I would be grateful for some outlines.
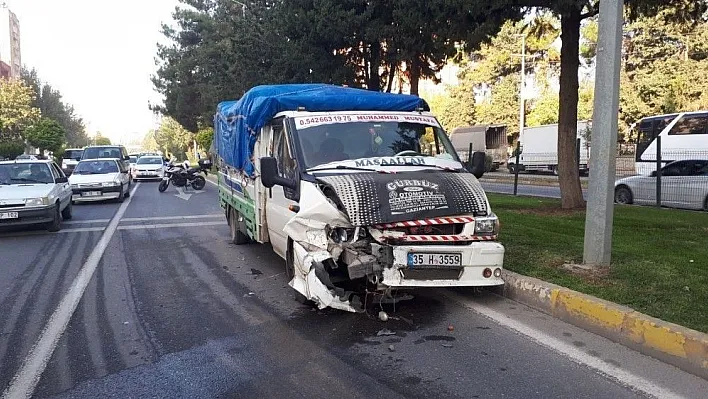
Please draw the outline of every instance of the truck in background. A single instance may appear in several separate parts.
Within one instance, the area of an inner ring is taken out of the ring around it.
[[[484,151],[487,155],[491,157],[491,164],[487,171],[495,171],[506,162],[508,155],[508,150],[507,129],[506,125],[496,124],[498,125],[484,125],[464,126],[453,129],[450,135],[450,139],[457,153],[464,162],[468,161],[470,154],[470,148],[473,152],[480,151]]]
[[[423,100],[415,96],[377,92],[319,84],[255,86],[238,101],[221,102],[216,109],[214,146],[217,156],[219,198],[235,244],[270,243],[274,251],[283,258],[290,286],[297,291],[300,299],[311,301],[320,308],[330,307],[353,312],[362,311],[377,296],[392,299],[396,290],[418,287],[493,286],[504,284],[501,275],[505,248],[497,240],[499,223],[477,178],[484,173],[484,153],[473,154],[472,174],[464,168],[448,137]],[[431,136],[434,148],[429,148]]]
[[[521,149],[518,167],[516,164],[516,159],[515,155],[508,159],[507,167],[510,173],[515,173],[517,168],[519,172],[549,172],[557,175],[558,171],[558,155],[557,151],[558,141],[558,124],[551,124],[533,127],[525,127],[520,137]],[[579,171],[581,175],[587,175],[589,171],[590,148],[589,133],[591,130],[591,121],[579,121],[577,125],[577,138],[579,141]]]

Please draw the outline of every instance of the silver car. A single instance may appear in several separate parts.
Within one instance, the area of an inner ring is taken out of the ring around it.
[[[682,160],[669,163],[661,169],[661,205],[668,207],[708,211],[708,160]],[[628,177],[617,180],[615,184],[615,202],[621,204],[642,204],[651,205],[656,204],[657,192],[657,172],[652,172],[649,176],[641,175]]]

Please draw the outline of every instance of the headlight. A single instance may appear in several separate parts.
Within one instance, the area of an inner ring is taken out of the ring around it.
[[[28,206],[40,206],[45,205],[47,201],[46,202],[44,198],[27,198],[29,199],[25,199],[25,205]]]
[[[116,182],[114,181],[112,182],[103,182],[102,185],[104,187],[111,187],[116,185]]]
[[[499,229],[499,223],[498,218],[493,213],[491,216],[479,218],[475,218],[475,234],[493,234],[498,233]]]
[[[344,242],[348,241],[353,238],[354,233],[354,229],[340,228],[342,227],[330,228],[328,226],[327,231],[328,238],[333,242],[338,244]]]

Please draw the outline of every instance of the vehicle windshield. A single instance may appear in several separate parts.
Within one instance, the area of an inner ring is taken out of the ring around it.
[[[392,121],[360,122],[354,120],[341,123],[312,124],[308,126],[308,118],[296,118],[297,137],[303,154],[305,169],[332,162],[365,158],[401,156],[432,156],[460,162],[448,137],[433,118],[424,116],[426,123],[396,121],[402,117],[393,114]],[[326,118],[352,118],[357,116],[341,115],[323,117]],[[388,115],[378,115],[383,119]]]
[[[4,185],[30,183],[34,183],[49,184],[54,182],[49,166],[45,163],[15,163],[11,164],[0,164],[0,185]]]
[[[118,167],[115,161],[105,160],[96,160],[94,161],[82,161],[78,163],[73,173],[78,175],[85,174],[97,174],[118,173]]]
[[[162,165],[163,161],[162,162],[162,158],[156,157],[142,157],[137,160],[137,164],[140,165]]]
[[[81,158],[83,153],[83,150],[66,150],[63,155],[64,160],[65,159],[74,159]]]
[[[94,147],[90,148],[86,148],[83,152],[83,158],[86,159],[109,158],[121,159],[122,157],[121,151],[119,147]]]

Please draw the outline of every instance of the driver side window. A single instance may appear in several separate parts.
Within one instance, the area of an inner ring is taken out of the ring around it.
[[[293,156],[290,143],[282,125],[276,125],[272,126],[274,139],[273,144],[273,157],[275,157],[277,161],[279,175],[289,179],[296,180],[298,175],[297,164]],[[292,190],[284,188],[285,197],[292,200],[296,200],[296,192]]]

